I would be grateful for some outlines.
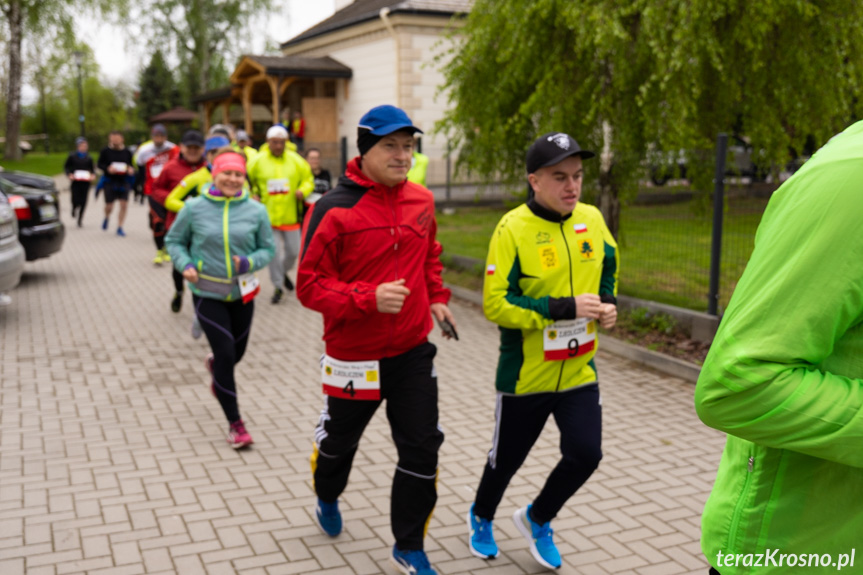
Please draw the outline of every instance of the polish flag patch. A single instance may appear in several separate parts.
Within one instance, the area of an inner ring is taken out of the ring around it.
[[[578,223],[573,226],[576,233],[583,233],[588,231],[587,228],[586,224],[582,223]]]
[[[496,270],[496,266],[493,264],[491,264],[487,266],[486,275],[494,275],[494,274]]]

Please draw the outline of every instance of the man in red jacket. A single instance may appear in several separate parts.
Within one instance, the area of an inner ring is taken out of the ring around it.
[[[158,261],[153,262],[160,265],[162,261],[170,261],[167,252],[163,252],[164,244],[164,237],[167,233],[177,214],[165,209],[165,200],[172,190],[188,175],[199,169],[205,164],[204,153],[204,138],[198,130],[189,130],[183,135],[180,145],[180,154],[165,165],[153,185],[150,197],[154,222],[154,235],[161,244],[160,250],[165,256]],[[172,312],[178,313],[182,307],[183,287],[183,277],[176,269],[172,269],[175,292],[171,305]]]
[[[413,134],[419,131],[403,111],[390,105],[373,108],[360,120],[357,145],[361,156],[353,159],[336,187],[320,199],[306,218],[304,250],[298,272],[297,293],[302,305],[323,313],[326,353],[321,363],[325,403],[316,431],[312,467],[318,503],[315,511],[319,525],[329,536],[337,536],[343,527],[337,499],[346,486],[353,459],[364,429],[383,400],[387,400],[387,415],[399,456],[392,487],[391,522],[395,540],[391,561],[404,573],[434,574],[423,550],[424,531],[435,505],[438,451],[444,437],[438,425],[437,380],[433,359],[437,348],[426,339],[433,326],[432,314],[441,322],[455,323],[447,304],[451,293],[442,284],[433,196],[425,187],[405,181],[413,150]]]

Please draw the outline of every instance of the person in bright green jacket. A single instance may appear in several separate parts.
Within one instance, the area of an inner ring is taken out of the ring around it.
[[[235,366],[242,358],[248,342],[254,310],[254,297],[259,289],[254,273],[268,264],[274,253],[274,243],[266,208],[251,199],[245,184],[246,166],[244,157],[235,151],[225,151],[215,157],[212,168],[213,182],[203,185],[200,196],[188,200],[166,236],[166,245],[175,267],[189,283],[195,306],[195,312],[212,350],[205,363],[212,376],[210,388],[218,400],[229,423],[228,443],[237,450],[253,443],[240,415],[237,399]]]
[[[832,139],[772,195],[756,233],[754,251],[737,286],[703,366],[694,394],[697,414],[708,425],[728,434],[715,482],[702,516],[702,549],[714,572],[723,575],[762,575],[835,572],[838,565],[858,574],[863,557],[857,559],[855,549],[863,540],[863,324],[863,234],[861,230],[863,166],[863,122],[857,122]]]
[[[270,265],[270,276],[275,288],[271,301],[274,305],[282,299],[284,289],[291,291],[295,288],[287,273],[295,264],[299,252],[304,201],[314,190],[314,178],[308,162],[298,154],[287,148],[287,130],[278,124],[270,128],[267,133],[267,148],[259,152],[249,165],[249,178],[253,192],[267,208],[276,241],[276,254]]]
[[[513,517],[517,529],[527,539],[533,557],[546,568],[560,568],[562,560],[552,538],[551,520],[595,471],[601,458],[601,410],[598,377],[593,359],[597,349],[597,326],[612,328],[617,319],[616,302],[618,267],[617,245],[597,208],[579,202],[583,177],[582,160],[595,157],[567,134],[555,132],[540,136],[527,152],[528,181],[535,195],[525,204],[505,214],[494,231],[489,248],[483,294],[483,308],[487,318],[499,326],[501,337],[496,383],[497,393],[495,436],[475,498],[468,514],[470,553],[489,559],[499,555],[491,524],[509,482],[527,456],[550,416],[554,417],[561,434],[561,458],[532,504],[518,510]]]
[[[412,163],[407,175],[407,180],[424,186],[426,186],[426,177],[429,160],[428,156],[419,152],[414,151],[412,155]]]

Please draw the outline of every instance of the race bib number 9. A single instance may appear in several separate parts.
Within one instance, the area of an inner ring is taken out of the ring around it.
[[[378,361],[369,361],[349,362],[337,360],[325,354],[322,360],[322,371],[323,391],[327,395],[344,399],[361,400],[380,400],[380,370]]]
[[[574,358],[585,354],[595,349],[596,332],[595,321],[584,318],[558,321],[544,329],[543,339],[544,361],[556,361]]]

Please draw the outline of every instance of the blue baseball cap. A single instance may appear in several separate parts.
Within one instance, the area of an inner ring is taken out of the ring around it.
[[[420,129],[415,127],[410,119],[404,111],[392,105],[382,105],[371,109],[359,120],[358,128],[369,130],[372,135],[379,136],[384,136],[400,130],[409,130],[413,133],[424,133]]]
[[[205,152],[206,152],[226,146],[230,145],[230,141],[226,137],[222,136],[212,136],[207,138],[205,144]]]

